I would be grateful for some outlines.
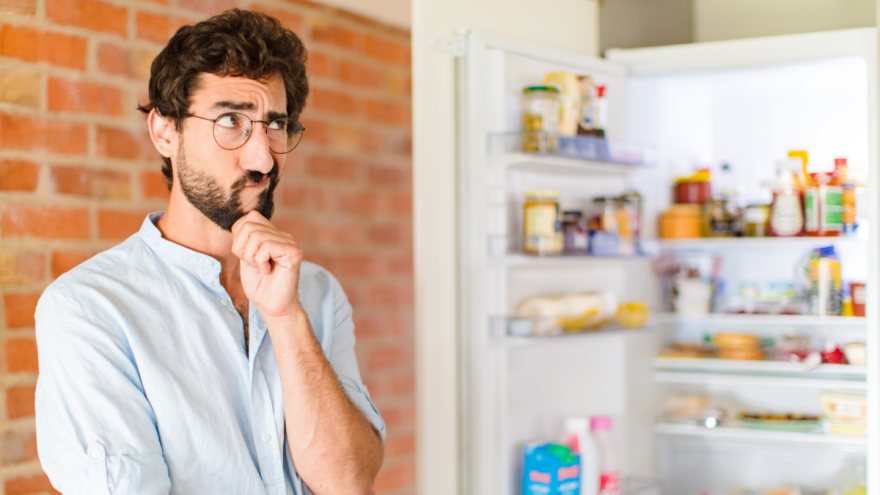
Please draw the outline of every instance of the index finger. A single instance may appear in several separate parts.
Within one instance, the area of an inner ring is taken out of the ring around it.
[[[232,235],[237,235],[239,231],[245,223],[251,222],[268,226],[274,228],[274,227],[258,210],[252,210],[240,218],[232,225],[231,229]]]

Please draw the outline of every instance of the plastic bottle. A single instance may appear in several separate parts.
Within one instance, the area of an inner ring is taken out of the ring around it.
[[[612,424],[611,418],[605,417],[592,417],[591,422],[592,434],[596,444],[599,455],[599,495],[619,495],[621,490],[620,466],[613,440],[610,431]]]
[[[574,452],[580,454],[581,477],[580,482],[580,495],[598,495],[599,485],[599,456],[596,443],[590,432],[590,420],[586,417],[570,417],[565,419],[562,443],[568,446]]]
[[[805,231],[808,236],[817,236],[828,237],[841,235],[843,228],[843,206],[842,201],[843,189],[836,173],[810,173],[811,180],[805,194]]]
[[[770,236],[777,237],[787,237],[802,236],[804,232],[803,188],[797,176],[800,159],[782,161],[777,163],[777,178],[773,188],[773,198],[770,210]]]
[[[856,205],[857,207],[856,192],[857,182],[850,173],[846,158],[837,158],[835,161],[835,172],[838,182],[842,189],[842,213],[843,235],[851,235],[855,233],[856,227]]]

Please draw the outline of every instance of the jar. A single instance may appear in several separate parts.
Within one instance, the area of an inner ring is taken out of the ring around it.
[[[707,237],[731,237],[735,234],[733,228],[735,218],[728,208],[726,199],[712,199],[706,206],[705,223],[705,232]]]
[[[563,103],[558,88],[551,86],[529,86],[524,89],[522,98],[523,108],[523,150],[527,152],[555,153],[558,148],[557,135],[559,127],[560,111]]]
[[[683,204],[704,204],[711,199],[711,182],[705,181],[678,181],[675,186],[675,191],[676,203]]]
[[[746,207],[744,214],[744,231],[746,237],[765,237],[769,236],[770,205],[766,204],[751,204]]]
[[[660,215],[660,237],[666,239],[675,239],[696,238],[700,237],[700,206],[693,204],[677,204],[672,206]]]
[[[574,254],[586,254],[588,247],[588,233],[583,220],[582,212],[578,211],[563,211],[563,218],[562,227],[564,235],[564,252]]]
[[[523,252],[530,254],[548,255],[561,254],[563,250],[563,234],[561,230],[561,219],[559,205],[559,192],[552,190],[535,190],[525,192],[525,200],[523,208]]]
[[[602,230],[616,235],[620,234],[621,215],[626,213],[622,206],[622,202],[620,198],[608,196],[601,196],[593,199],[593,203],[598,205],[603,209],[599,217],[600,220],[598,228]]]

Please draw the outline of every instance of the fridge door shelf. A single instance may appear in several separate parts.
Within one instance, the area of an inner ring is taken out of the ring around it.
[[[854,376],[830,378],[807,376],[777,376],[746,374],[714,373],[682,371],[654,371],[652,378],[655,383],[679,384],[725,385],[754,387],[805,388],[842,390],[863,392],[867,390],[867,383],[863,376],[861,380]]]
[[[604,255],[593,255],[586,252],[581,252],[544,255],[526,254],[521,251],[522,241],[520,235],[510,235],[499,234],[488,236],[488,251],[490,263],[508,265],[545,265],[572,264],[617,261],[627,261],[652,259],[650,255],[638,253],[638,248],[634,248],[638,254]]]
[[[850,237],[808,237],[729,237],[707,238],[675,239],[659,239],[650,241],[651,246],[656,245],[658,250],[714,250],[757,249],[802,247],[807,248],[834,245],[867,245],[867,240],[856,236]]]
[[[662,485],[659,480],[638,476],[624,476],[620,493],[620,495],[659,495],[661,492]]]
[[[708,358],[687,358],[657,357],[653,359],[654,369],[658,371],[698,372],[714,375],[721,374],[752,375],[790,377],[820,378],[839,377],[866,380],[866,367],[848,365],[830,364],[822,364],[816,367],[812,368],[800,363],[776,361],[751,361]]]
[[[571,323],[561,322],[559,318],[547,317],[529,317],[499,316],[490,318],[489,332],[490,338],[508,344],[525,344],[537,342],[556,341],[572,342],[571,340],[600,334],[633,332],[640,330],[647,330],[654,327],[649,323],[643,326],[635,328],[627,328],[616,320],[609,320],[600,324],[573,328]]]
[[[867,317],[859,317],[824,316],[808,315],[783,315],[761,314],[735,314],[713,313],[702,315],[681,315],[674,313],[658,313],[655,320],[659,323],[681,324],[722,325],[728,326],[735,325],[739,327],[750,326],[767,326],[814,327],[818,326],[831,327],[867,328]]]
[[[771,443],[818,444],[863,450],[867,449],[867,437],[851,436],[829,435],[818,431],[809,433],[776,431],[722,426],[711,428],[695,425],[670,423],[661,421],[655,425],[655,433],[659,435],[700,437],[709,440],[730,440],[755,443]]]
[[[573,137],[560,136],[544,133],[529,134],[529,138],[545,143],[554,143],[547,152],[531,152],[523,150],[524,133],[500,133],[489,135],[488,150],[490,166],[500,166],[513,170],[566,175],[597,174],[626,175],[638,169],[652,165],[656,159],[656,151],[648,146],[622,142],[603,138],[581,136]]]

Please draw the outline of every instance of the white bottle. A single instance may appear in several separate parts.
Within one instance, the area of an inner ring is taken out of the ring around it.
[[[592,435],[596,445],[599,458],[599,495],[620,495],[621,489],[620,464],[611,434],[610,430],[612,425],[611,418],[607,417],[592,417],[591,424]]]
[[[562,443],[580,455],[580,495],[598,495],[599,485],[599,463],[597,446],[590,432],[590,420],[586,417],[570,417],[565,419],[564,426],[564,433]]]

